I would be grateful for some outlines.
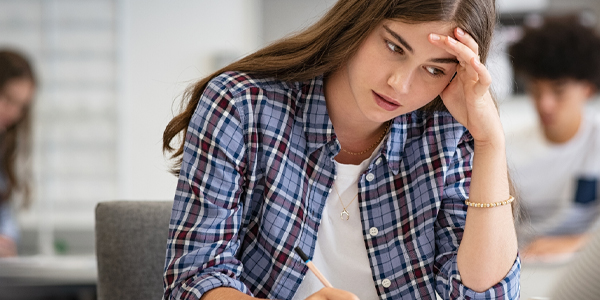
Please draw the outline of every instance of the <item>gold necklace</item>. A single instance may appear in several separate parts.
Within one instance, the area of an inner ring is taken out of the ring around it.
[[[341,204],[342,204],[343,210],[340,214],[340,217],[343,221],[344,220],[344,216],[345,214],[346,218],[345,220],[349,220],[349,213],[346,208],[358,197],[358,192],[357,194],[347,206],[344,205],[342,201],[341,197],[334,184],[333,186],[339,199]]]
[[[376,146],[382,141],[389,128],[391,124],[392,120],[388,121],[384,130],[381,134],[377,141],[374,143],[368,148],[360,152],[354,152],[348,151],[342,148],[341,147],[341,151],[355,156],[364,154],[368,151],[372,150]]]

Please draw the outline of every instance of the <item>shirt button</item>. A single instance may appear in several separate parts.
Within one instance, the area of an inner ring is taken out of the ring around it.
[[[382,159],[381,157],[377,159],[375,163],[377,165],[379,165],[381,163]]]
[[[391,286],[391,281],[388,279],[384,279],[382,282],[382,286],[386,288],[389,288],[387,287]]]
[[[377,236],[378,232],[378,229],[376,227],[372,227],[369,232],[371,236]]]
[[[367,173],[366,180],[370,182],[371,181],[375,178],[375,175],[373,173],[369,173],[368,175]]]

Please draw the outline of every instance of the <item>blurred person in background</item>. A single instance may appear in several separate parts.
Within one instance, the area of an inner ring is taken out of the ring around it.
[[[535,28],[526,28],[522,39],[510,47],[509,52],[513,59],[513,66],[517,75],[522,75],[527,83],[527,91],[534,104],[539,120],[532,128],[527,128],[507,137],[507,156],[527,219],[518,226],[519,242],[525,260],[566,258],[582,247],[588,239],[590,232],[598,228],[598,179],[600,171],[600,123],[598,117],[586,108],[586,104],[596,93],[600,84],[600,39],[594,29],[584,26],[578,16],[563,16],[546,19],[542,25]]]
[[[29,178],[26,177],[26,166],[19,164],[27,160],[30,152],[30,141],[31,131],[30,108],[36,85],[31,65],[23,55],[12,50],[0,49],[0,257],[17,256],[16,242],[18,238],[18,231],[15,219],[12,212],[13,207],[11,203],[15,198],[16,193],[22,195],[25,205],[28,201],[28,184]]]

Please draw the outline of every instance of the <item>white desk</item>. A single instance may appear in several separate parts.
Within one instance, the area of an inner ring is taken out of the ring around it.
[[[568,265],[569,261],[561,261],[563,262],[551,263],[523,263],[521,270],[521,299],[525,300],[532,299],[536,299],[533,297],[541,297],[538,299],[550,298],[552,290],[563,271]]]
[[[95,287],[97,276],[96,260],[94,256],[32,256],[30,257],[23,257],[0,259],[0,291],[7,281],[12,288],[30,288],[34,286],[38,289],[60,286],[67,287],[71,290],[75,287]],[[535,297],[549,297],[551,290],[563,269],[567,266],[568,261],[557,263],[523,263],[521,275],[521,299],[525,300]]]
[[[0,300],[9,299],[13,300],[28,299],[43,299],[50,296],[61,297],[74,297],[78,299],[95,299],[96,294],[97,269],[95,255],[87,256],[31,256],[0,259]]]

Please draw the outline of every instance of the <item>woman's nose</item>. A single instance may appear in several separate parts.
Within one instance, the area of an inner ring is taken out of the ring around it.
[[[402,94],[406,94],[409,92],[411,84],[412,78],[412,72],[400,71],[394,73],[389,77],[388,82],[388,83],[397,93]]]

